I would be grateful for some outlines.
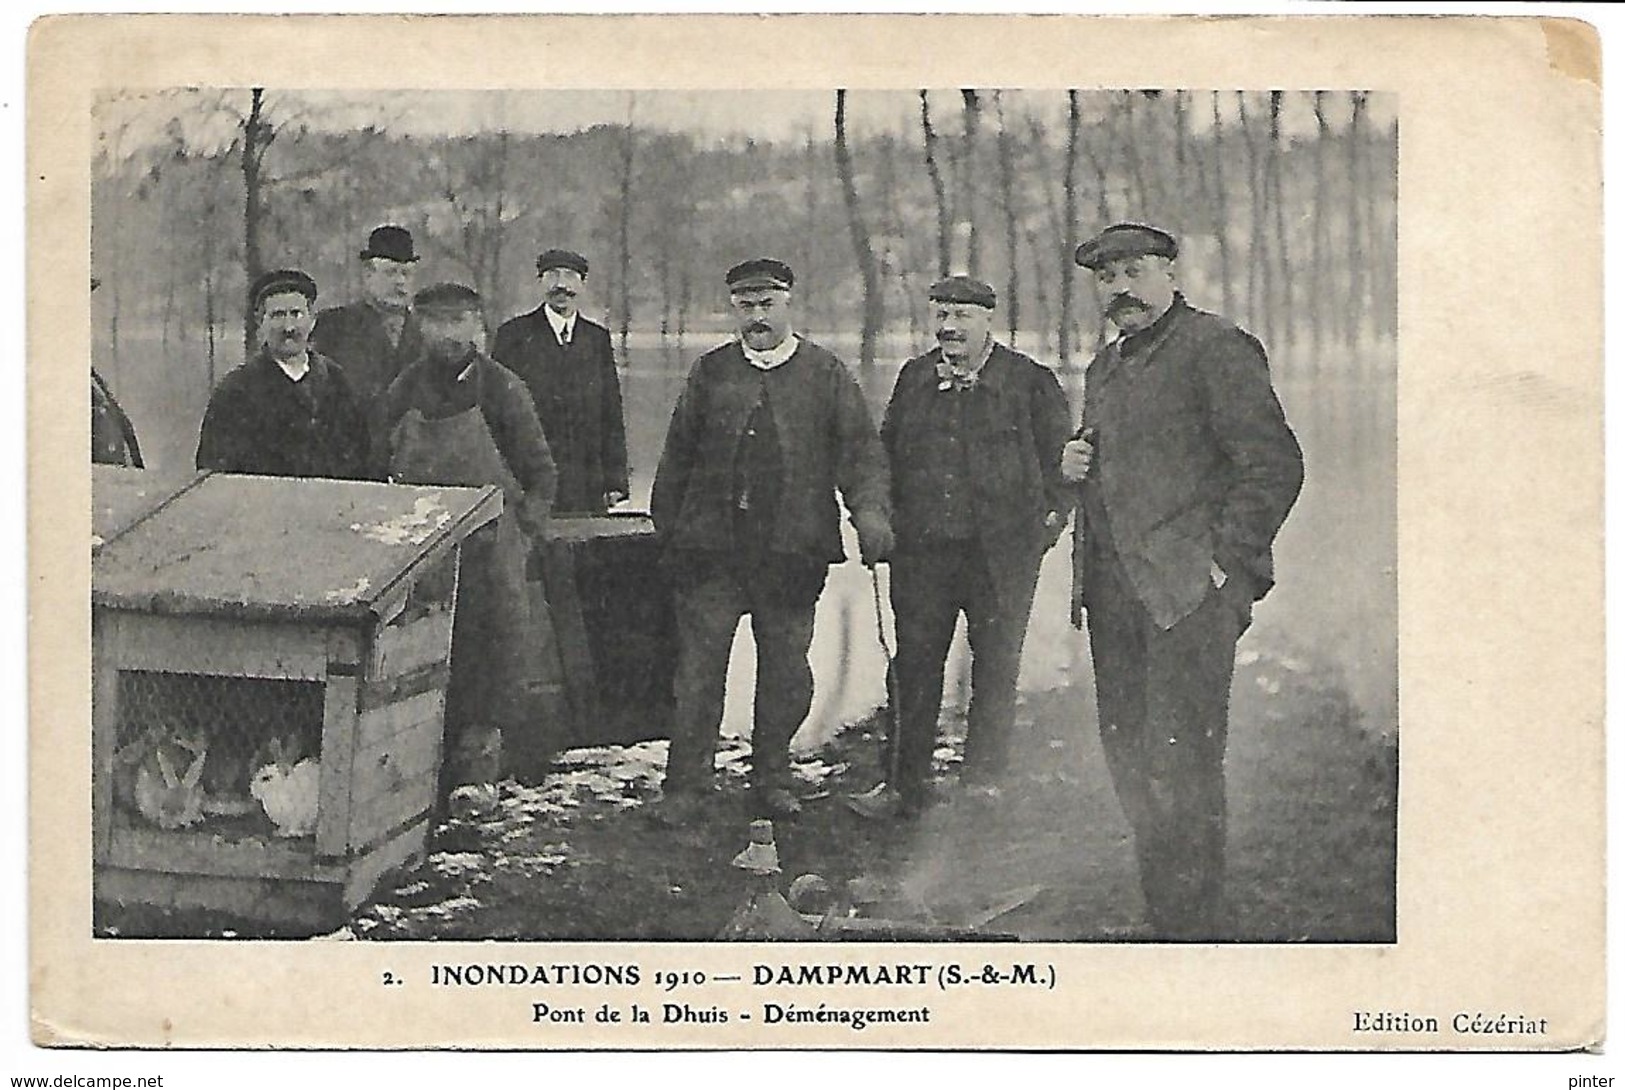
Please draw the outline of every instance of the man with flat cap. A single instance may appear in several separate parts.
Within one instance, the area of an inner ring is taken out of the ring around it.
[[[1081,486],[1074,544],[1074,624],[1086,613],[1095,670],[1101,737],[1117,795],[1133,831],[1150,926],[1159,937],[1188,940],[1219,938],[1225,836],[1224,755],[1236,641],[1250,624],[1252,607],[1273,586],[1272,542],[1303,485],[1302,453],[1271,383],[1265,350],[1253,336],[1221,317],[1192,307],[1177,288],[1177,240],[1165,230],[1141,224],[1116,224],[1078,248],[1076,262],[1093,271],[1103,313],[1120,334],[1098,352],[1087,371],[1082,429],[1063,454],[1062,471]]]
[[[384,424],[374,461],[392,480],[403,483],[501,487],[505,506],[495,524],[480,528],[463,546],[446,708],[446,758],[442,772],[442,794],[456,790],[476,813],[495,803],[495,783],[506,767],[534,773],[544,746],[526,709],[526,686],[539,676],[538,641],[525,586],[525,563],[531,540],[542,536],[553,499],[556,475],[548,444],[522,381],[480,351],[485,325],[481,299],[473,289],[459,284],[436,284],[417,293],[413,303],[423,334],[423,354],[397,377],[385,395]]]
[[[319,314],[312,338],[319,351],[342,365],[358,397],[373,414],[390,383],[421,351],[420,334],[410,308],[417,260],[411,232],[393,224],[375,228],[358,256],[362,264],[362,298],[358,302],[325,310]]]
[[[912,817],[925,806],[944,685],[944,667],[958,617],[964,613],[973,663],[962,786],[988,796],[995,795],[1009,765],[1021,656],[1042,557],[1060,536],[1072,505],[1072,491],[1060,473],[1061,452],[1072,426],[1068,404],[1053,370],[993,339],[994,288],[964,275],[934,283],[929,293],[938,347],[903,364],[885,413],[880,433],[888,459],[896,542],[891,558],[891,600],[897,628],[897,714],[887,746],[887,783],[847,801],[867,817]]]
[[[368,474],[368,431],[362,408],[342,367],[309,347],[317,285],[307,274],[297,270],[277,270],[260,275],[250,287],[249,305],[258,325],[260,348],[250,360],[225,376],[213,391],[200,428],[195,464],[200,470],[295,477],[361,478]]]
[[[792,816],[801,809],[789,779],[789,744],[812,704],[812,673],[807,659],[816,607],[830,564],[844,561],[839,502],[843,500],[856,526],[863,560],[870,565],[885,557],[892,545],[884,457],[859,385],[836,355],[794,332],[793,271],[781,261],[763,258],[737,264],[725,275],[739,336],[696,360],[675,408],[654,482],[651,510],[676,595],[679,645],[673,734],[665,777],[665,817],[677,824],[691,819],[710,794],[730,648],[741,616],[750,614],[758,654],[750,773],[755,809],[761,816]]]
[[[558,472],[558,490],[554,508],[557,513],[600,514],[628,497],[629,490],[625,431],[620,387],[608,329],[581,316],[577,304],[590,268],[584,256],[566,249],[547,249],[538,256],[537,265],[544,301],[537,309],[504,322],[496,335],[490,355],[525,380],[553,452]]]

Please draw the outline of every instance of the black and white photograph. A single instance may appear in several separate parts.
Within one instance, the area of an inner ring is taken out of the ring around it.
[[[890,92],[312,92],[254,86],[101,95],[91,214],[99,936],[589,939],[1393,942],[1398,771],[1395,427],[1397,102],[1365,90],[935,88]]]
[[[1600,1039],[1601,833],[1600,330],[1595,42],[1573,26],[1528,20],[1106,20],[1006,17],[339,18],[61,18],[32,39],[30,450],[31,808],[35,1041],[46,1044],[357,1048],[1289,1048],[1549,1051]],[[139,977],[161,1002],[87,982]],[[264,63],[298,42],[297,72]],[[1573,320],[1533,331],[1561,300]]]

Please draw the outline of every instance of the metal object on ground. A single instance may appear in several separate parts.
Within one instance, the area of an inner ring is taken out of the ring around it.
[[[775,875],[781,872],[775,841],[772,822],[765,819],[751,821],[749,843],[732,861],[732,866],[756,875]]]

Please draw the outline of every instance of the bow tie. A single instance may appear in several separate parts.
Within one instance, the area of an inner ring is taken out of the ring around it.
[[[938,391],[972,390],[978,384],[980,368],[972,369],[954,364],[945,358],[938,360],[935,366],[938,379]]]

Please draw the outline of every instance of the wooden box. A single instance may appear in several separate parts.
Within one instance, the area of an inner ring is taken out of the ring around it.
[[[316,927],[334,926],[369,894],[383,872],[421,858],[436,797],[460,543],[501,511],[501,491],[210,474],[169,482],[142,471],[95,467],[92,550],[94,893],[99,903],[211,909],[242,918]]]

